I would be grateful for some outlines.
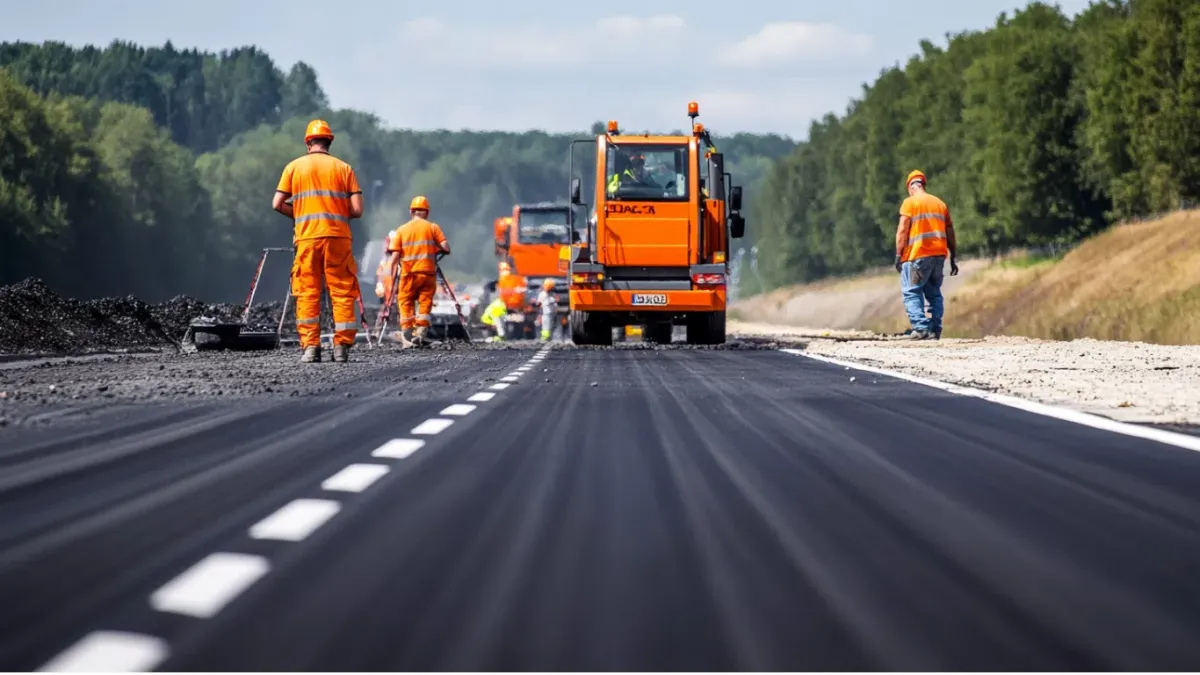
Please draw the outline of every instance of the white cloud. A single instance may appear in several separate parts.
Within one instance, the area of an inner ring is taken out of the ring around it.
[[[718,50],[718,61],[723,65],[742,68],[763,69],[826,62],[830,59],[861,55],[870,51],[873,43],[869,36],[850,32],[833,24],[800,22],[767,23],[759,32]]]

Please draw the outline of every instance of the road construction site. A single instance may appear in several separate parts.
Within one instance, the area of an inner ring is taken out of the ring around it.
[[[31,329],[13,317],[36,305],[61,327],[0,364],[0,607],[0,664],[9,670],[659,669],[1195,669],[1200,666],[1200,594],[1193,568],[1200,555],[1200,437],[1003,403],[903,379],[913,373],[1050,400],[1045,391],[1088,387],[1104,405],[1128,396],[1132,408],[1193,420],[1190,398],[1168,404],[1152,397],[1157,389],[1196,391],[1195,355],[1126,345],[1130,357],[1073,342],[1032,350],[1018,341],[900,343],[854,333],[782,330],[733,323],[725,345],[476,343],[448,342],[421,349],[355,347],[350,363],[297,364],[295,351],[184,353],[173,345],[193,315],[241,311],[185,299],[149,306],[131,299],[73,303],[30,283],[0,293],[7,337]]]

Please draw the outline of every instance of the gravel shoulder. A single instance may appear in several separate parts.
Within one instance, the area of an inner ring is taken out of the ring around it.
[[[911,342],[862,331],[809,329],[730,321],[729,330],[738,335],[804,342],[806,352],[1044,402],[1128,422],[1175,426],[1179,430],[1195,432],[1194,425],[1200,425],[1200,346],[1170,346],[1085,339],[1064,342],[1012,337]]]

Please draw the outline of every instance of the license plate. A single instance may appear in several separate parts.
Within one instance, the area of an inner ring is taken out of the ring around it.
[[[513,313],[508,315],[508,320],[516,322],[523,322],[525,319],[525,315],[518,313]]]
[[[664,306],[668,304],[668,300],[666,294],[645,294],[635,293],[632,297],[632,304],[644,306]]]

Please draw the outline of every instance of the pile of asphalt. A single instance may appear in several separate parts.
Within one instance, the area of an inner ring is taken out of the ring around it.
[[[49,354],[77,354],[169,348],[177,347],[192,320],[205,316],[223,322],[240,320],[243,306],[234,304],[211,304],[186,296],[179,296],[153,306],[133,296],[103,298],[83,301],[59,296],[40,279],[30,278],[15,284],[0,288],[0,354],[12,355]],[[255,304],[247,325],[256,330],[274,329],[278,323],[282,303]]]

